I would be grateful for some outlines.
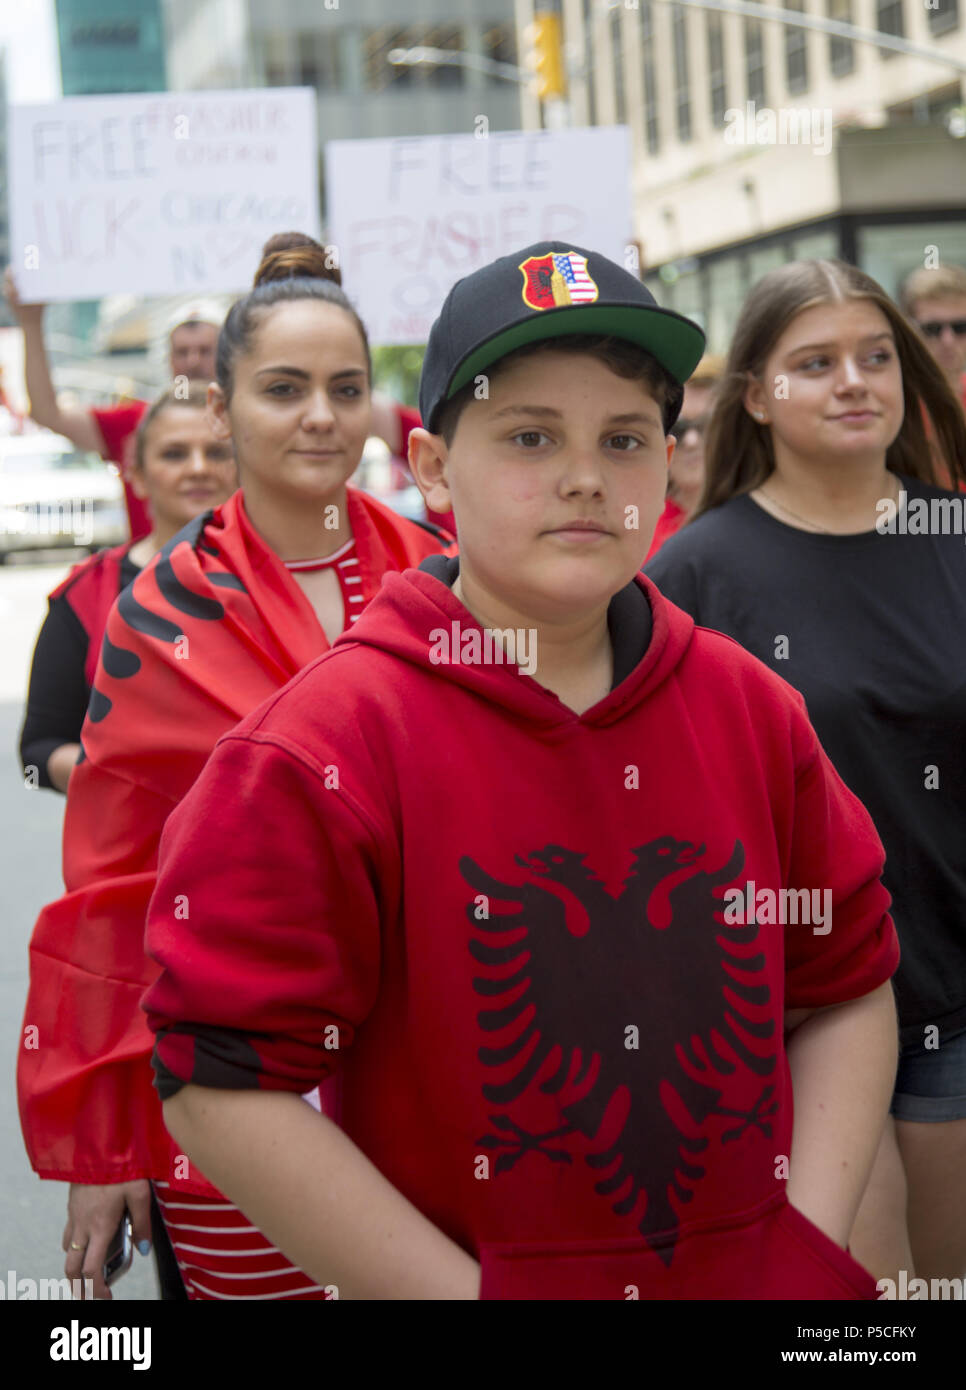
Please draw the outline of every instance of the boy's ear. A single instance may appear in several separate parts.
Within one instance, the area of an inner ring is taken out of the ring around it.
[[[216,438],[220,440],[227,440],[231,438],[231,427],[227,414],[227,406],[222,388],[216,383],[212,382],[208,385],[206,403],[206,414],[209,425]]]
[[[442,436],[431,433],[421,426],[410,431],[408,442],[408,459],[410,471],[429,509],[434,512],[444,514],[451,510],[452,504],[446,472],[448,460],[448,448]]]

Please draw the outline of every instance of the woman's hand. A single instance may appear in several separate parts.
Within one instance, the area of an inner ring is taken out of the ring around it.
[[[151,1238],[150,1183],[143,1179],[121,1184],[104,1185],[86,1184],[70,1184],[68,1201],[68,1220],[63,1234],[62,1247],[67,1254],[64,1269],[66,1276],[72,1280],[93,1280],[93,1298],[110,1300],[113,1294],[103,1281],[103,1267],[108,1249],[126,1208],[131,1216],[134,1243],[145,1255],[149,1251]]]

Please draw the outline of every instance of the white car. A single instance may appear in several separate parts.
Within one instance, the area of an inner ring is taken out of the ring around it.
[[[122,482],[117,467],[102,460],[98,453],[78,450],[68,439],[44,430],[27,434],[0,436],[0,564],[13,552],[66,547],[96,549],[121,543],[129,534]]]

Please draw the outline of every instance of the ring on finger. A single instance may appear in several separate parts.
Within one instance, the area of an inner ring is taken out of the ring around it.
[[[87,1248],[85,1245],[81,1245],[71,1241],[70,1244],[70,1249],[76,1251],[80,1251]]]

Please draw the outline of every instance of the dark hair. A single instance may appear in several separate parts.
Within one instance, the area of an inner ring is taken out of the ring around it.
[[[372,374],[371,354],[365,327],[340,285],[341,274],[332,252],[301,232],[278,233],[265,243],[261,262],[255,274],[253,289],[233,305],[219,334],[216,358],[215,377],[228,402],[232,398],[235,359],[250,349],[255,331],[268,309],[278,303],[314,299],[333,304],[344,310],[354,322],[362,339],[370,382]]]
[[[162,393],[150,406],[141,419],[135,437],[135,465],[143,469],[147,437],[158,415],[164,410],[170,407],[179,407],[205,411],[207,399],[207,384],[200,381],[191,381],[183,385],[173,385]]]
[[[335,248],[324,248],[311,237],[299,232],[286,232],[273,235],[264,245],[260,264],[254,278],[254,287],[267,282],[306,275],[330,280],[341,287],[342,277]]]
[[[760,380],[764,365],[780,336],[799,313],[817,305],[867,300],[883,313],[894,336],[902,377],[904,416],[902,427],[885,454],[888,469],[933,484],[946,481],[937,477],[937,461],[953,481],[966,480],[966,423],[960,403],[920,337],[878,283],[858,268],[836,260],[806,260],[785,264],[767,273],[751,290],[740,312],[706,438],[704,491],[692,518],[763,484],[775,468],[770,428],[756,423],[742,404],[751,376]],[[927,434],[922,412],[923,405],[931,421],[936,457]]]
[[[616,375],[625,379],[637,380],[646,384],[662,410],[665,432],[669,427],[669,421],[679,412],[683,395],[683,388],[647,349],[626,340],[610,336],[572,333],[524,345],[512,351],[486,369],[491,380],[513,363],[539,352],[554,352],[585,355],[598,360]],[[468,403],[475,398],[475,381],[470,381],[440,408],[437,432],[449,447],[452,443],[460,416]]]

